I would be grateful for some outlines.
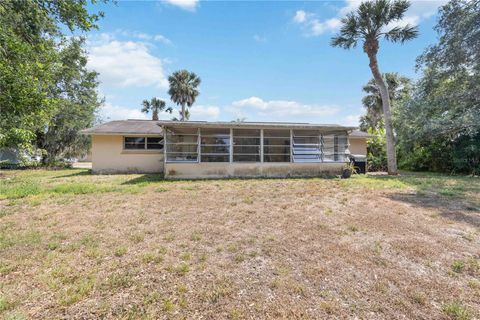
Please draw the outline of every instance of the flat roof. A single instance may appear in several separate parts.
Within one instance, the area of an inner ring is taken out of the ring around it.
[[[345,126],[334,124],[321,124],[303,123],[281,122],[236,122],[238,121],[225,122],[215,121],[217,122],[197,121],[167,121],[159,120],[158,124],[166,127],[189,128],[264,128],[287,129],[300,129],[331,130],[345,130],[350,131],[358,128],[356,127]]]
[[[119,134],[138,134],[155,135],[162,134],[162,127],[177,128],[242,128],[259,129],[263,128],[278,129],[304,129],[317,130],[340,131],[352,131],[357,127],[344,126],[333,124],[289,123],[291,122],[222,122],[192,121],[172,121],[162,120],[158,121],[150,120],[141,120],[129,119],[127,120],[117,120],[104,123],[95,126],[81,131],[81,133],[86,134],[112,135]]]

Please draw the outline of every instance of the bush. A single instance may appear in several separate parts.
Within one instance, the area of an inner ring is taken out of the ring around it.
[[[367,140],[367,157],[368,171],[386,171],[387,169],[386,141],[385,138],[385,129],[381,128],[376,130],[369,128],[368,133],[376,135],[376,137]]]

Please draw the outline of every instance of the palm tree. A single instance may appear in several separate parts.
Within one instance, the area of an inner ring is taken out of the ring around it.
[[[170,86],[168,93],[171,97],[171,100],[178,105],[182,105],[181,114],[181,121],[185,121],[186,117],[186,110],[184,106],[191,107],[195,101],[196,98],[199,94],[198,87],[201,81],[201,80],[195,73],[185,70],[181,70],[173,73],[168,79]]]
[[[360,118],[360,130],[367,132],[368,128],[377,129],[383,127],[382,117],[383,119],[383,112],[382,101],[380,91],[376,83],[375,79],[371,79],[362,89],[366,94],[362,99],[362,104],[366,110],[366,114]],[[389,98],[393,108],[395,107],[394,103],[409,95],[411,91],[411,82],[409,78],[402,76],[397,73],[385,73],[383,76],[385,82],[389,93]]]
[[[340,47],[346,49],[350,49],[355,47],[359,41],[363,41],[363,51],[368,55],[370,68],[381,95],[384,118],[384,122],[386,133],[386,140],[388,164],[388,173],[392,175],[397,174],[397,166],[391,115],[390,104],[388,89],[380,71],[378,66],[377,55],[379,48],[379,40],[383,38],[388,41],[404,43],[406,41],[417,37],[418,33],[417,27],[408,24],[405,26],[391,26],[396,22],[402,19],[410,4],[409,0],[374,0],[362,2],[357,10],[346,15],[342,20],[342,25],[340,30],[340,34],[332,38],[331,45],[335,47]]]
[[[186,110],[185,111],[185,115],[184,119],[187,121],[188,121],[190,117],[190,113],[188,109]],[[182,121],[176,117],[174,117],[170,120],[175,121]],[[179,113],[180,117],[182,117],[182,113],[180,110]]]
[[[172,108],[170,107],[166,108],[166,102],[155,97],[153,97],[150,101],[146,100],[145,99],[142,103],[143,107],[141,111],[144,113],[149,113],[151,110],[152,114],[152,120],[158,121],[159,119],[159,112],[164,110],[167,112],[172,113]]]

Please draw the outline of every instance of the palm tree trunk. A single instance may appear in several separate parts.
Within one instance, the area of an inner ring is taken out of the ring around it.
[[[182,108],[181,121],[185,121],[185,104],[182,104]]]
[[[376,83],[380,91],[384,116],[384,122],[386,134],[387,161],[388,171],[388,175],[394,175],[398,174],[394,139],[392,124],[392,121],[389,94],[388,89],[382,76],[379,70],[376,52],[372,52],[370,50],[366,51],[370,62],[369,65],[372,73]]]

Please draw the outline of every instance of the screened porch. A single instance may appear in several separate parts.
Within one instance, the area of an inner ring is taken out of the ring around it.
[[[310,130],[279,128],[220,128],[164,127],[165,153],[165,162],[170,163],[324,163],[347,162],[349,154],[347,132],[327,132],[320,130]]]

